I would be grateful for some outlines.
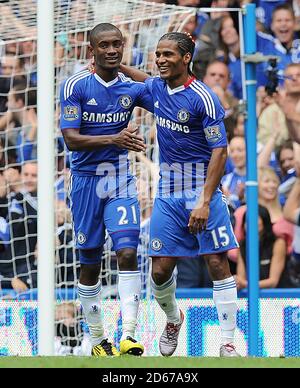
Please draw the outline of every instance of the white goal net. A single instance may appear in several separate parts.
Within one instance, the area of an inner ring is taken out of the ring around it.
[[[36,94],[38,86],[37,79],[37,2],[33,0],[12,0],[0,2],[0,46],[1,60],[0,93],[0,262],[1,294],[3,298],[24,298],[36,299],[38,262],[44,258],[38,256],[37,237],[37,105]],[[164,33],[172,31],[180,31],[187,22],[195,16],[196,9],[135,0],[54,0],[55,18],[55,94],[56,118],[54,124],[56,170],[52,172],[55,176],[56,253],[53,259],[55,264],[55,284],[59,298],[75,300],[79,268],[78,256],[74,246],[71,217],[67,195],[69,172],[69,153],[65,147],[59,127],[59,86],[63,80],[87,66],[89,59],[89,31],[99,22],[110,22],[119,27],[123,34],[126,42],[123,63],[137,67],[151,74],[155,74],[154,57],[155,45]],[[146,155],[130,155],[133,172],[137,175],[141,213],[141,232],[138,256],[143,278],[143,295],[148,297],[148,282],[149,260],[147,251],[149,220],[157,177],[155,136],[153,116],[137,108],[134,112],[133,121],[138,124],[147,144]],[[101,279],[103,287],[102,298],[116,298],[116,287],[117,265],[115,253],[111,249],[111,244],[108,238],[105,248],[102,263]],[[62,315],[73,315],[72,308],[67,304],[65,309],[58,311],[57,319],[63,321]]]

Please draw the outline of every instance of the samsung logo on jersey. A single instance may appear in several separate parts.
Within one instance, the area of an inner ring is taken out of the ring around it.
[[[190,130],[188,126],[180,124],[164,118],[160,117],[156,115],[156,121],[158,126],[165,128],[170,129],[173,131],[188,133],[190,132]]]
[[[129,120],[131,113],[130,111],[126,112],[116,113],[110,113],[106,114],[102,113],[90,113],[85,111],[82,115],[82,119],[85,121],[93,122],[98,123],[111,123],[124,122],[128,120]]]

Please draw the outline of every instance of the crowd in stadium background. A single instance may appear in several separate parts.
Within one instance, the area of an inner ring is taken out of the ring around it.
[[[267,216],[261,217],[260,230],[260,284],[261,288],[290,287],[300,287],[300,226],[300,172],[300,2],[296,0],[288,2],[257,0],[257,47],[264,55],[278,55],[279,92],[269,96],[264,89],[268,82],[266,62],[257,66],[257,95],[259,191],[259,202]],[[18,292],[37,287],[37,161],[36,146],[37,124],[36,101],[37,71],[36,39],[5,43],[5,34],[1,34],[0,95],[0,271],[2,289],[12,289]],[[242,86],[240,60],[240,46],[238,21],[234,13],[224,11],[210,14],[199,12],[184,24],[183,31],[191,33],[196,42],[196,51],[193,60],[193,73],[217,94],[226,112],[225,122],[229,145],[229,155],[222,187],[228,199],[236,235],[241,245],[241,249],[230,252],[231,271],[235,274],[239,289],[247,286],[245,270],[245,232],[244,228],[246,160],[243,107],[238,103],[242,98]],[[67,195],[69,163],[68,153],[62,140],[57,120],[56,190],[57,254],[55,260],[57,286],[73,287],[77,284],[78,265],[76,252],[73,245],[72,226]],[[134,155],[138,162],[137,169],[142,228],[141,234],[140,259],[146,284],[148,263],[147,250],[149,219],[157,176],[157,156],[153,118],[148,114],[146,123],[141,126],[148,147],[146,154]],[[69,76],[86,67],[90,59],[88,49],[89,35],[87,30],[80,31],[80,0],[73,0],[71,4],[71,11],[78,22],[79,30],[75,33],[60,32],[55,43],[56,87]],[[145,26],[135,37],[124,57],[126,64],[142,67],[150,73],[156,72],[153,56],[156,43]],[[197,257],[192,259],[180,259],[177,268],[177,287],[211,287],[203,259]],[[239,7],[248,2],[224,0],[179,0],[166,3],[190,7],[213,7],[218,8]],[[11,6],[9,1],[1,1],[0,5],[16,29],[20,31],[20,37],[31,27],[25,25],[21,16],[25,9]],[[125,25],[121,29],[128,43],[132,38]],[[113,275],[109,275],[108,284],[114,285]],[[151,181],[150,193],[145,189]],[[71,1],[60,0],[63,6]],[[26,2],[28,8],[36,2]],[[110,240],[105,250],[110,252]],[[114,266],[116,262],[112,259],[110,263]]]

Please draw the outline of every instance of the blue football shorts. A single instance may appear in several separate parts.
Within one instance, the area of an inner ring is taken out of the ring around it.
[[[149,255],[153,257],[193,257],[200,255],[218,254],[230,250],[239,246],[234,234],[230,219],[229,211],[226,198],[218,188],[214,194],[210,203],[210,212],[206,230],[194,235],[189,232],[188,225],[191,211],[197,203],[197,197],[186,196],[184,195],[180,198],[176,198],[171,195],[165,198],[161,196],[156,198],[151,218],[150,229],[150,240]]]
[[[120,190],[111,190],[107,197],[107,188],[104,188],[103,181],[103,177],[95,176],[84,176],[72,175],[70,182],[69,193],[76,244],[76,248],[83,250],[92,250],[102,248],[105,242],[106,229],[113,241],[112,250],[117,251],[124,248],[130,248],[137,249],[139,240],[140,226],[140,211],[135,186],[135,182],[134,178],[130,179],[127,185]]]

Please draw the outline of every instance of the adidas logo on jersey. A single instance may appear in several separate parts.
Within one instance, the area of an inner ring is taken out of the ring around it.
[[[159,108],[159,101],[156,101],[154,105],[156,108]]]
[[[87,102],[87,105],[91,105],[96,106],[98,105],[95,99],[93,98]]]

